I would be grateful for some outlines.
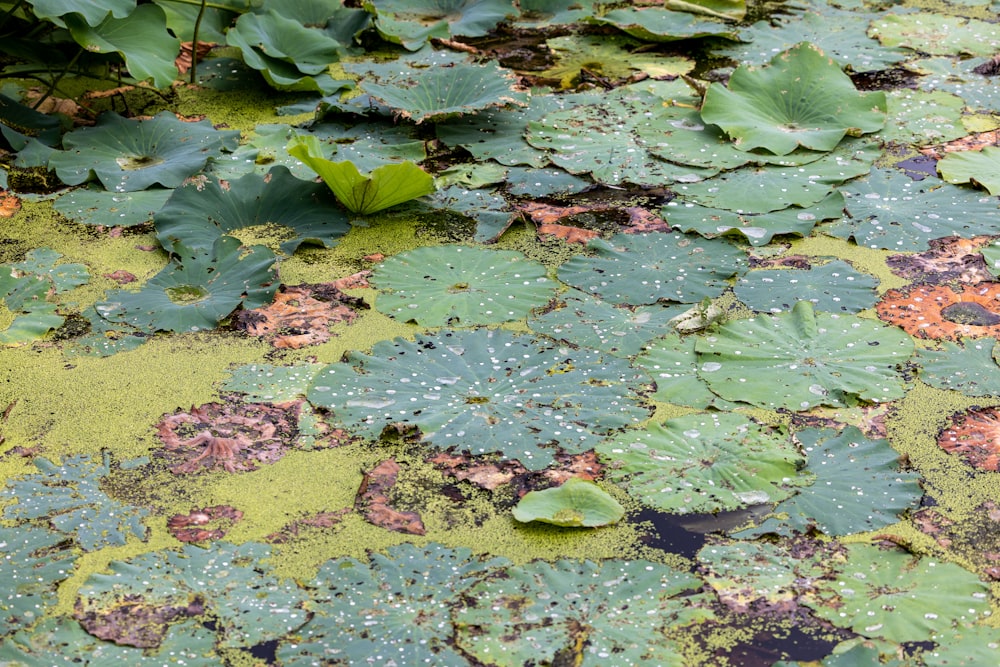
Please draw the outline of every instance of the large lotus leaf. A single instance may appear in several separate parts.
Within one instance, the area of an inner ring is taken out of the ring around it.
[[[601,3],[597,0],[520,0],[519,5],[520,11],[519,24],[534,28],[577,23],[598,14]]]
[[[90,277],[83,264],[55,264],[63,256],[49,248],[39,248],[29,252],[24,261],[0,266],[0,301],[12,317],[5,329],[0,329],[0,345],[17,345],[40,339],[64,322],[64,317],[58,314],[56,304],[49,300],[51,296],[86,283]]]
[[[773,313],[790,310],[798,301],[810,301],[821,311],[855,313],[874,306],[877,297],[875,291],[879,281],[870,275],[859,272],[844,260],[834,260],[825,264],[813,266],[806,270],[794,269],[769,269],[750,272],[738,280],[734,288],[736,297],[756,311]]]
[[[994,23],[933,13],[914,13],[885,15],[873,21],[869,33],[884,45],[892,47],[903,47],[931,55],[958,55],[991,56],[1000,48],[1000,28]]]
[[[314,170],[333,192],[339,201],[352,212],[364,215],[382,210],[435,191],[433,178],[414,163],[410,161],[383,165],[367,175],[361,174],[351,161],[333,162],[323,157],[323,150],[319,140],[315,135],[297,136],[289,145],[288,152]]]
[[[719,409],[729,409],[734,405],[711,392],[707,383],[697,374],[697,357],[695,351],[696,337],[683,338],[678,334],[672,334],[650,344],[644,352],[635,358],[635,365],[648,373],[656,383],[656,391],[649,397],[655,400],[693,408],[704,409],[712,407]]]
[[[835,578],[817,580],[822,589],[816,599],[805,601],[817,615],[840,627],[846,627],[866,637],[887,639],[896,642],[927,641],[935,634],[949,631],[954,625],[970,623],[989,613],[988,586],[979,580],[978,576],[953,563],[943,563],[930,558],[921,558],[896,550],[887,550],[872,545],[854,544],[847,546],[848,556]]]
[[[702,119],[719,126],[743,149],[763,148],[779,155],[790,153],[799,146],[822,151],[833,150],[846,134],[857,136],[882,129],[886,118],[886,100],[883,92],[860,93],[840,67],[815,47],[807,43],[802,43],[774,57],[767,66],[759,68],[740,66],[730,77],[728,89],[717,82],[709,85],[701,111]]]
[[[558,167],[551,167],[546,169],[515,166],[508,169],[508,179],[506,191],[509,195],[536,197],[576,194],[582,192],[593,185],[589,180],[573,175]]]
[[[79,590],[76,606],[76,617],[99,616],[111,613],[124,602],[139,603],[153,611],[170,607],[183,609],[200,600],[205,615],[212,619],[220,647],[251,647],[261,642],[272,641],[300,627],[308,620],[303,605],[306,595],[290,580],[281,580],[262,567],[261,561],[270,558],[270,546],[250,542],[238,546],[226,543],[213,543],[211,547],[188,546],[180,550],[164,550],[140,555],[125,561],[112,561],[107,573],[92,574]],[[156,616],[137,614],[119,619],[121,635],[140,636]]]
[[[945,181],[955,184],[971,183],[983,187],[992,195],[1000,195],[1000,148],[988,146],[979,151],[973,151],[951,152],[938,162],[938,170]]]
[[[383,78],[376,82],[363,79],[360,83],[361,88],[373,98],[390,107],[400,116],[411,119],[419,124],[424,121],[438,121],[451,117],[477,112],[491,108],[526,104],[526,95],[514,90],[515,80],[508,72],[494,63],[483,65],[459,63],[449,67],[433,67],[422,71],[412,70],[395,77]]]
[[[382,13],[375,21],[375,26],[379,34],[385,41],[400,45],[410,51],[418,51],[427,47],[428,42],[433,39],[448,39],[450,35],[449,27],[447,21],[441,20],[431,23],[423,23],[396,19],[394,15]]]
[[[377,10],[380,20],[388,14],[398,21],[427,26],[442,21],[446,23],[448,28],[444,36],[448,36],[448,31],[453,36],[476,37],[485,35],[495,28],[500,22],[517,15],[517,10],[510,0],[371,0],[370,4]]]
[[[309,132],[334,147],[339,161],[349,160],[362,172],[371,171],[386,164],[410,161],[418,163],[427,158],[426,144],[411,125],[380,123],[374,120],[351,127],[342,126],[335,123],[324,123],[311,126]],[[305,179],[306,174],[295,174]]]
[[[561,485],[540,491],[531,491],[524,495],[513,509],[513,517],[520,522],[538,521],[564,527],[596,527],[616,523],[625,515],[625,510],[613,497],[593,482],[576,477],[572,477]]]
[[[89,25],[94,26],[99,25],[109,14],[115,18],[122,19],[136,10],[136,0],[29,0],[33,13],[39,18],[50,20],[58,19],[72,13],[79,13]]]
[[[887,92],[887,108],[889,120],[884,129],[877,134],[882,140],[906,144],[923,145],[948,141],[961,137],[967,133],[961,122],[962,115],[965,105],[964,101],[955,95],[942,91],[926,91],[906,89]]]
[[[228,9],[217,7],[194,5],[177,3],[172,0],[154,0],[154,3],[161,7],[165,14],[168,29],[183,42],[191,42],[197,37],[198,41],[219,44],[226,42],[225,33],[238,16],[238,11],[247,7],[245,2],[240,8],[230,5]],[[196,36],[195,26],[198,30]],[[203,61],[199,58],[199,64]]]
[[[234,27],[227,32],[227,43],[241,50],[245,62],[255,69],[269,72],[274,76],[296,80],[308,75],[322,75],[326,73],[330,64],[338,61],[345,48],[339,41],[322,30],[303,24],[301,20],[286,15],[279,4],[260,13],[246,13],[240,16]]]
[[[5,507],[3,518],[23,520],[45,518],[57,530],[74,535],[83,550],[92,551],[111,545],[124,545],[129,534],[144,540],[147,532],[141,521],[148,513],[145,509],[126,505],[107,495],[101,488],[102,480],[112,473],[107,457],[103,462],[93,462],[88,455],[78,455],[64,460],[61,465],[39,458],[34,461],[40,473],[27,475],[9,482],[0,492],[0,497],[13,498],[16,503]]]
[[[636,130],[637,135],[651,154],[674,163],[717,169],[731,169],[754,161],[754,154],[737,148],[717,126],[704,123],[698,110],[679,106],[672,106],[658,113],[649,123],[638,126]]]
[[[21,525],[12,527],[0,526],[0,580],[4,581],[0,598],[0,652],[7,643],[5,636],[35,623],[43,617],[47,608],[56,601],[56,586],[71,575],[74,557],[64,535],[34,525]]]
[[[546,39],[546,44],[556,59],[556,64],[538,74],[547,79],[558,79],[562,89],[574,88],[585,82],[583,70],[609,81],[627,80],[641,73],[651,77],[676,77],[690,72],[695,66],[694,61],[684,56],[641,51],[642,42],[626,35],[601,35],[572,34]]]
[[[749,166],[727,172],[700,182],[679,183],[672,188],[680,197],[700,205],[747,213],[765,213],[793,206],[810,207],[828,197],[836,186],[852,178],[868,173],[872,165],[881,154],[881,149],[877,143],[861,139],[848,139],[841,142],[837,149],[821,158],[799,166],[774,165],[764,166]]]
[[[97,225],[112,227],[130,227],[143,224],[151,220],[154,213],[164,205],[173,192],[168,189],[154,189],[132,192],[111,192],[93,187],[88,187],[69,191],[58,198],[54,203],[53,208],[64,216],[82,224]]]
[[[1000,395],[1000,368],[996,360],[996,339],[991,338],[965,339],[961,344],[941,340],[939,349],[929,348],[918,350],[916,358],[921,381],[940,389],[960,391],[963,395],[974,396]]]
[[[746,5],[745,0],[664,0],[664,8],[676,11],[689,12],[695,14],[702,14],[726,20],[741,21],[746,13]]]
[[[554,462],[554,445],[574,454],[585,451],[610,432],[643,420],[649,413],[635,399],[644,374],[629,367],[627,361],[584,349],[574,350],[499,330],[443,331],[435,336],[418,336],[415,342],[399,339],[375,344],[371,355],[349,352],[346,363],[332,364],[317,376],[307,396],[314,405],[330,408],[345,427],[377,439],[386,426],[406,423],[419,429],[423,438],[440,448],[454,448],[478,454],[498,452],[532,469],[541,469]]]
[[[648,342],[669,330],[670,319],[683,313],[687,308],[682,305],[664,307],[659,305],[644,307],[617,306],[587,295],[569,293],[562,295],[553,307],[540,312],[528,320],[532,330],[571,344],[591,347],[616,356],[629,357],[639,353]]]
[[[663,635],[666,627],[680,627],[708,619],[712,614],[685,603],[691,599],[677,596],[695,591],[702,583],[694,575],[652,562],[611,560],[600,563],[563,560],[552,563],[538,561],[497,573],[469,589],[462,605],[455,613],[458,646],[484,664],[502,667],[569,664],[590,667],[612,663],[618,667],[645,665],[680,667],[686,663],[677,645]]]
[[[281,251],[291,254],[303,241],[331,247],[350,229],[347,218],[325,186],[296,179],[284,166],[276,166],[265,176],[248,174],[235,181],[222,181],[212,178],[200,179],[175,190],[167,203],[156,215],[154,220],[158,239],[165,248],[172,249],[183,247],[191,251],[209,252],[220,237],[243,229],[264,226],[279,226],[287,239],[280,244]]]
[[[653,7],[641,9],[633,8],[617,9],[590,19],[587,21],[605,25],[611,25],[641,40],[655,42],[665,42],[711,36],[736,39],[736,33],[732,28],[718,22],[702,20],[687,12]]]
[[[847,426],[840,433],[827,429],[806,429],[795,434],[807,454],[806,472],[815,474],[814,481],[774,508],[771,516],[758,526],[738,534],[742,537],[773,533],[788,536],[793,532],[804,533],[814,527],[828,536],[835,537],[879,529],[898,521],[901,514],[918,503],[923,493],[917,472],[900,470],[899,454],[884,439],[872,440],[865,437],[855,426]]]
[[[990,665],[1000,662],[1000,631],[993,626],[960,626],[934,635],[933,640],[938,645],[934,648],[926,650],[921,654],[925,667],[973,667],[979,665]]]
[[[815,312],[810,301],[800,301],[788,313],[728,322],[711,335],[697,341],[699,372],[713,392],[725,398],[772,409],[805,410],[820,405],[845,407],[860,401],[883,402],[901,398],[906,391],[898,368],[914,353],[913,339],[900,329],[855,316]]]
[[[747,212],[738,213],[722,209],[705,207],[685,202],[681,199],[674,199],[660,210],[671,227],[687,232],[693,231],[707,238],[715,238],[719,236],[738,236],[752,246],[768,245],[775,235],[786,235],[807,236],[816,224],[821,221],[841,218],[844,211],[844,197],[838,192],[833,192],[814,205],[805,207],[794,206],[771,212],[755,214]]]
[[[736,413],[698,413],[672,419],[660,424],[652,423],[643,431],[630,430],[598,445],[596,451],[608,465],[608,475],[611,480],[622,482],[632,495],[651,507],[674,513],[702,513],[734,510],[785,499],[793,492],[788,486],[796,483],[795,478],[803,460],[788,435],[761,426]]]
[[[413,321],[423,326],[466,326],[496,324],[525,318],[532,309],[544,305],[554,296],[555,283],[547,278],[544,265],[525,258],[520,252],[490,250],[482,248],[452,245],[448,246],[418,248],[393,256],[374,269],[370,281],[381,291],[374,305],[378,310],[402,321]]]
[[[99,314],[109,321],[128,324],[144,331],[195,331],[214,328],[237,308],[252,309],[269,303],[278,287],[274,272],[275,257],[273,252],[262,246],[255,246],[246,251],[237,239],[224,236],[218,239],[210,252],[198,251],[186,253],[152,278],[137,292],[118,290],[107,293],[107,300],[96,305]]]
[[[275,366],[268,364],[253,364],[242,366],[234,370],[230,378],[222,384],[223,390],[243,393],[247,401],[275,403],[289,402],[305,395],[311,382],[324,366],[320,364],[306,363],[289,366]]]
[[[158,5],[144,4],[138,6],[125,17],[117,18],[110,14],[98,24],[91,26],[81,14],[67,14],[63,18],[75,41],[88,51],[95,53],[117,53],[121,55],[131,76],[139,80],[151,79],[154,86],[162,88],[168,87],[179,74],[174,61],[180,49],[180,40],[168,32],[165,13]]]
[[[115,113],[103,113],[94,127],[83,127],[65,135],[63,145],[66,150],[53,154],[48,164],[65,184],[78,185],[95,175],[108,190],[119,192],[143,190],[155,184],[170,188],[178,187],[187,178],[204,168],[209,159],[223,150],[235,150],[239,136],[239,131],[217,131],[208,120],[195,123],[182,122],[169,112],[163,112],[149,120],[129,120]]]
[[[560,266],[558,273],[559,279],[586,292],[616,304],[646,305],[660,301],[688,303],[696,303],[707,297],[712,298],[720,295],[727,285],[727,280],[746,269],[746,255],[742,250],[724,240],[709,240],[677,233],[648,233],[644,234],[618,234],[607,240],[595,238],[587,246],[597,254],[593,256],[579,255]]]
[[[949,57],[922,58],[908,66],[921,75],[921,90],[940,90],[954,94],[962,99],[970,109],[1000,110],[1000,85],[994,77],[989,77],[976,71],[976,68],[989,62],[989,58],[979,58],[957,59]]]
[[[435,209],[473,219],[475,223],[474,241],[484,243],[494,243],[517,219],[516,212],[498,190],[470,189],[457,185],[453,185],[439,190],[432,195],[423,199],[421,203]]]
[[[507,565],[507,559],[473,556],[469,548],[452,549],[434,543],[422,548],[406,544],[390,548],[386,554],[372,553],[370,567],[352,559],[332,560],[323,565],[310,587],[312,600],[308,604],[313,617],[299,632],[294,641],[282,643],[277,650],[281,664],[287,667],[313,665],[318,655],[340,664],[364,664],[376,656],[381,664],[415,664],[445,667],[466,664],[466,660],[454,650],[452,640],[455,629],[451,608],[471,584],[489,572]]]
[[[929,240],[953,235],[964,236],[993,233],[1000,218],[1000,210],[997,199],[931,178],[915,181],[897,171],[874,169],[868,177],[849,184],[842,190],[846,198],[846,207],[849,217],[823,227],[823,232],[843,238],[853,238],[859,245],[901,251],[925,251]]]

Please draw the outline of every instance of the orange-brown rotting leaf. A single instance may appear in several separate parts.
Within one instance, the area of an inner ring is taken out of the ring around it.
[[[398,463],[392,459],[387,459],[365,474],[357,495],[355,503],[356,509],[364,514],[366,520],[375,525],[392,531],[418,535],[425,535],[425,529],[420,516],[417,512],[397,510],[391,506],[390,494],[400,471]]]
[[[169,518],[167,524],[168,531],[177,539],[182,542],[203,542],[221,539],[231,527],[242,519],[243,512],[227,505],[217,505],[198,509],[194,509],[187,515],[175,515]]]
[[[919,338],[957,340],[962,337],[1000,336],[1000,282],[982,282],[972,285],[951,286],[945,285],[915,284],[900,290],[888,290],[876,306],[879,318],[886,322],[899,326],[912,335]]]
[[[334,282],[314,285],[306,284],[294,286],[283,286],[269,306],[241,312],[238,317],[238,326],[249,334],[269,340],[276,349],[296,349],[325,342],[331,338],[330,325],[342,322],[351,323],[357,316],[356,310],[368,307],[362,298],[346,295]]]
[[[953,281],[965,283],[975,283],[992,280],[993,276],[989,271],[980,250],[1000,236],[980,235],[971,238],[949,237],[929,240],[930,250],[921,253],[893,255],[887,258],[886,262],[891,271],[898,276],[927,283],[939,283]]]
[[[1000,470],[1000,407],[973,409],[953,415],[950,425],[941,431],[938,437],[938,445],[946,451],[963,456],[970,465],[981,470],[994,471]]]

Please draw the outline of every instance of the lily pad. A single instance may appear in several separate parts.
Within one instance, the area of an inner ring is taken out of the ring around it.
[[[39,248],[29,252],[23,262],[0,265],[0,300],[12,317],[7,327],[0,331],[0,345],[19,345],[43,338],[48,333],[62,325],[65,318],[57,312],[57,304],[51,299],[54,295],[84,284],[88,281],[89,275],[85,266],[81,264],[55,264],[63,256],[49,248]]]
[[[770,517],[754,528],[737,533],[738,538],[773,533],[788,536],[794,532],[803,533],[814,527],[831,538],[880,529],[899,520],[901,514],[918,503],[923,494],[918,473],[911,471],[900,471],[900,456],[884,439],[873,440],[866,437],[854,426],[847,426],[840,433],[827,429],[806,429],[795,434],[808,456],[805,472],[815,476],[812,483],[797,490],[797,494],[775,506]]]
[[[643,420],[649,412],[637,404],[637,393],[644,375],[628,366],[627,361],[583,349],[574,350],[503,331],[482,329],[473,331],[443,331],[435,336],[418,336],[414,342],[398,339],[375,344],[371,355],[349,352],[345,363],[332,364],[317,375],[307,395],[312,404],[330,409],[345,428],[377,439],[385,427],[401,423],[419,428],[422,438],[439,448],[455,448],[477,454],[498,452],[508,459],[517,459],[529,469],[539,470],[553,463],[556,446],[572,454],[588,450],[605,435]]]
[[[820,405],[847,407],[860,401],[883,402],[901,398],[905,392],[899,368],[914,352],[913,339],[900,329],[855,316],[815,312],[811,302],[801,300],[788,312],[772,316],[732,321],[723,325],[713,334],[697,341],[699,373],[713,392],[724,398],[771,409],[804,410]]]
[[[712,36],[736,39],[736,33],[732,28],[716,21],[706,21],[684,11],[676,11],[654,7],[649,8],[633,8],[617,9],[590,19],[589,22],[613,26],[634,37],[645,41],[656,42],[664,42]]]
[[[530,664],[578,664],[587,666],[603,664],[612,656],[616,666],[657,665],[664,667],[679,667],[685,663],[678,645],[664,637],[664,628],[677,628],[711,618],[711,612],[688,605],[690,597],[678,597],[700,587],[700,581],[694,575],[652,562],[611,560],[601,562],[560,560],[554,563],[538,562],[503,570],[468,589],[463,606],[456,611],[457,644],[479,661],[499,667],[518,667]]]
[[[402,321],[413,321],[424,326],[465,326],[495,324],[525,318],[531,310],[548,302],[554,295],[555,283],[547,278],[545,267],[514,251],[501,251],[459,246],[420,247],[390,258],[374,269],[370,282],[382,291],[375,303],[378,310]]]
[[[884,128],[877,135],[885,140],[904,144],[923,145],[948,141],[964,136],[966,132],[961,120],[965,104],[963,100],[953,94],[942,91],[928,91],[901,89],[887,92],[887,110],[889,120]]]
[[[938,645],[934,648],[926,650],[921,654],[924,664],[928,667],[951,667],[957,665],[987,665],[1000,660],[1000,645],[996,628],[988,626],[959,626],[933,636],[933,641]]]
[[[381,22],[387,13],[398,22],[429,26],[442,22],[448,24],[444,35],[475,37],[486,35],[501,22],[517,15],[517,10],[509,0],[371,0],[371,4],[377,11]]]
[[[577,477],[572,477],[559,486],[539,491],[532,491],[524,495],[513,510],[514,519],[525,523],[535,521],[566,527],[596,527],[616,523],[625,515],[625,510],[613,497],[594,483]]]
[[[941,389],[958,391],[967,396],[977,396],[1000,395],[1000,367],[996,360],[996,338],[963,339],[960,344],[942,340],[940,348],[918,348],[916,359],[921,380],[931,386]]]
[[[322,364],[307,363],[288,366],[276,366],[268,364],[251,364],[242,366],[234,370],[230,378],[223,383],[222,390],[244,393],[247,401],[256,402],[281,403],[293,401],[305,395],[311,382],[323,367]]]
[[[161,209],[173,192],[168,189],[153,189],[134,192],[113,192],[91,187],[71,191],[60,196],[53,204],[53,208],[64,216],[79,223],[93,225],[129,227],[137,226],[150,221],[154,213]]]
[[[166,204],[155,216],[156,237],[164,247],[170,249],[186,248],[186,252],[209,252],[220,237],[248,228],[273,225],[292,237],[280,243],[281,250],[291,255],[303,241],[331,247],[351,229],[346,217],[325,186],[296,179],[285,166],[276,166],[265,177],[250,173],[232,182],[208,177],[193,181],[175,191]]]
[[[880,282],[870,275],[859,272],[844,260],[834,260],[824,264],[815,264],[806,270],[790,269],[771,269],[752,271],[740,278],[734,288],[736,297],[756,311],[776,313],[789,310],[799,301],[810,301],[817,309],[828,312],[856,313],[873,306],[877,299],[875,289]]]
[[[558,79],[561,89],[570,89],[582,86],[588,76],[596,77],[611,84],[621,82],[627,82],[641,73],[651,77],[679,76],[690,72],[694,67],[694,61],[684,56],[641,51],[644,42],[625,35],[590,35],[577,33],[550,38],[545,42],[557,63],[538,74],[545,79]]]
[[[632,495],[651,507],[674,513],[702,513],[735,510],[785,499],[792,494],[803,459],[787,434],[763,427],[737,413],[707,413],[689,415],[650,425],[643,431],[631,430],[600,443],[595,450],[608,465],[608,477],[613,481],[622,482]]]
[[[746,254],[725,240],[708,240],[683,234],[649,233],[645,234],[618,234],[607,240],[594,238],[587,246],[597,254],[593,256],[580,255],[569,260],[558,269],[560,280],[614,304],[646,305],[660,301],[669,302],[693,303],[720,295],[727,285],[728,279],[743,272],[746,266]]]
[[[707,384],[697,373],[698,362],[695,350],[696,337],[682,337],[678,334],[671,334],[651,343],[644,352],[636,357],[634,364],[648,373],[656,383],[656,391],[650,395],[651,399],[683,406],[701,409],[713,407],[719,409],[728,409],[734,407],[733,403],[723,399],[712,392]]]
[[[21,525],[12,527],[0,526],[0,574],[4,582],[4,593],[0,598],[0,656],[10,640],[6,636],[34,624],[44,617],[49,607],[57,601],[57,585],[72,574],[72,566],[76,556],[63,535],[39,526]]]
[[[996,24],[978,20],[925,12],[902,14],[889,14],[873,21],[869,33],[885,46],[902,47],[932,55],[958,55],[991,56],[1000,48],[1000,28]]]
[[[441,211],[469,218],[475,221],[474,240],[483,243],[494,243],[516,220],[516,213],[499,190],[469,189],[456,185],[442,189],[423,199],[422,204]]]
[[[938,162],[938,170],[945,181],[955,184],[970,183],[984,188],[992,195],[1000,194],[1000,149],[988,146],[979,151],[950,152]]]
[[[163,112],[150,120],[129,120],[110,112],[101,115],[95,127],[84,127],[69,133],[63,139],[64,151],[54,153],[48,164],[63,182],[70,185],[79,185],[95,175],[106,189],[119,193],[143,190],[155,184],[168,188],[179,187],[185,179],[203,169],[209,160],[221,151],[236,149],[239,131],[216,131],[208,121],[193,123],[182,122],[169,112]]]
[[[744,149],[763,148],[779,155],[788,154],[800,146],[821,151],[831,151],[848,134],[856,136],[877,131],[886,123],[886,104],[884,92],[860,93],[840,67],[811,44],[802,43],[774,57],[767,66],[760,68],[741,66],[732,74],[727,88],[718,83],[710,84],[700,113],[705,121],[718,125]]]
[[[255,308],[270,302],[278,286],[274,273],[275,254],[263,246],[255,246],[246,251],[237,239],[223,235],[214,244],[211,252],[197,251],[185,253],[152,278],[137,292],[118,290],[107,293],[107,300],[96,305],[99,314],[109,321],[128,324],[146,332],[164,331],[195,331],[214,328],[238,307]]]

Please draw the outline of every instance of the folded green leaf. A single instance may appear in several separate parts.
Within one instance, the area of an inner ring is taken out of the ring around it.
[[[560,486],[527,493],[513,510],[514,518],[521,522],[537,521],[565,527],[596,527],[616,523],[624,516],[625,510],[613,497],[594,483],[574,476]]]

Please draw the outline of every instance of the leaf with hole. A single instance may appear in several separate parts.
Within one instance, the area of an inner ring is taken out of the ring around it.
[[[534,521],[565,527],[597,527],[617,523],[625,514],[624,508],[608,493],[593,482],[576,477],[572,477],[561,485],[540,491],[531,491],[524,495],[513,509],[513,515],[516,520],[526,523]]]

